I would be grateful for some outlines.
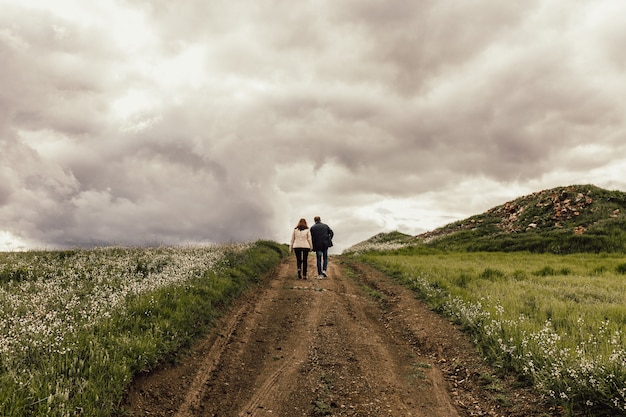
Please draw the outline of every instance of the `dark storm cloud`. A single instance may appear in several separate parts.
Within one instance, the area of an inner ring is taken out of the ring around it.
[[[0,172],[0,230],[42,245],[130,244],[244,240],[262,237],[284,240],[284,231],[301,216],[323,215],[348,243],[394,227],[426,229],[431,222],[490,208],[514,190],[527,191],[574,182],[593,182],[599,177],[612,186],[624,184],[617,173],[624,163],[624,66],[626,28],[615,18],[624,7],[612,0],[573,6],[566,2],[430,1],[400,1],[393,4],[375,0],[296,2],[280,0],[249,3],[238,1],[123,1],[90,5],[63,0],[51,8],[32,0],[27,8],[4,4],[0,24],[0,138],[2,165]],[[457,207],[459,194],[473,205]]]

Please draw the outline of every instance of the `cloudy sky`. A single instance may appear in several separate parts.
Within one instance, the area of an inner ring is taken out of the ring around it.
[[[55,248],[111,244],[131,245],[245,241],[261,238],[286,242],[298,218],[318,215],[336,231],[335,253],[385,230],[417,234],[478,213],[522,195],[557,186],[590,183],[613,190],[626,190],[626,25],[624,0],[395,0],[260,0],[256,1],[230,0],[0,0],[0,249]]]

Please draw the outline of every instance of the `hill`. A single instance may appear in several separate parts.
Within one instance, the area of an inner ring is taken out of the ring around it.
[[[473,216],[416,236],[411,236],[396,232],[378,235],[352,248],[383,243],[391,248],[397,246],[415,245],[448,250],[483,251],[521,251],[563,253],[592,252],[626,252],[626,193],[619,191],[609,191],[593,185],[571,185],[537,192],[516,199],[495,207],[482,214]]]

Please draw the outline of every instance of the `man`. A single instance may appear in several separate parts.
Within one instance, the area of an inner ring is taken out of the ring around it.
[[[329,226],[321,222],[321,218],[318,216],[314,217],[315,224],[310,229],[311,236],[313,247],[313,249],[316,253],[318,275],[318,279],[322,279],[323,277],[327,277],[328,257],[328,248],[333,245],[332,240],[334,233]]]

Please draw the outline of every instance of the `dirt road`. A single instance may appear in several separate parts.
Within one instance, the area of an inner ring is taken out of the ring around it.
[[[138,379],[127,396],[126,415],[194,417],[199,416],[404,416],[444,417],[467,416],[545,416],[558,414],[545,406],[531,393],[494,377],[492,370],[481,361],[464,334],[448,322],[426,308],[413,294],[367,266],[353,263],[341,257],[332,257],[329,267],[329,279],[297,280],[294,259],[286,259],[275,272],[264,279],[260,286],[237,301],[216,327],[216,331],[179,359],[179,363]],[[314,270],[314,257],[309,256],[309,271]]]

